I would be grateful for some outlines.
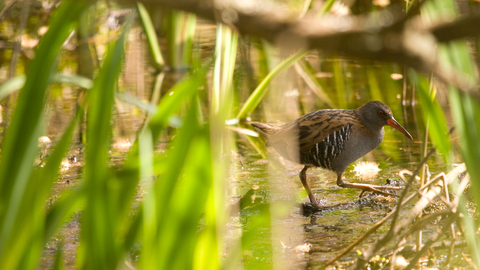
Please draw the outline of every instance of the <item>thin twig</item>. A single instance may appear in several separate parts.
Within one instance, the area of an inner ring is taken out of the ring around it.
[[[436,219],[440,216],[448,215],[453,213],[450,209],[449,210],[445,210],[437,212],[436,212],[423,216],[419,219],[412,225],[408,231],[403,234],[403,238],[423,228],[428,224]]]
[[[326,266],[330,265],[339,259],[344,256],[349,252],[357,245],[374,232],[382,225],[394,214],[396,210],[401,205],[399,205],[390,212],[383,218],[379,221],[375,223],[373,227],[359,237],[347,247],[339,254],[338,255],[327,262]],[[404,201],[401,206],[405,206],[407,204],[414,198],[418,195],[422,196],[421,191],[429,187],[434,183],[436,182],[436,178],[434,178],[419,189],[419,191],[412,194],[404,200]]]
[[[414,179],[415,181],[415,176],[419,173],[422,168],[424,163],[426,163],[431,156],[436,152],[435,148],[432,148],[423,159],[417,167],[415,171],[413,173],[408,182],[406,183],[404,191],[401,194],[398,200],[399,200],[399,205],[401,205],[403,200],[407,193],[410,186],[411,187],[412,186]],[[392,230],[395,225],[399,215],[401,207],[397,207],[396,212],[395,212],[389,232],[392,231]]]
[[[12,0],[12,1],[5,5],[5,6],[0,13],[0,20],[2,20],[4,16],[17,1],[18,3],[18,0]]]
[[[368,261],[373,255],[385,247],[389,242],[393,241],[399,237],[401,232],[406,228],[407,228],[414,218],[428,205],[429,205],[431,200],[439,195],[442,189],[438,186],[434,186],[423,196],[417,202],[406,215],[404,215],[399,223],[392,224],[391,228],[388,233],[373,246],[368,252],[364,252],[364,261]],[[464,172],[466,168],[465,164],[461,164],[448,173],[445,178],[445,181],[449,184],[460,174]],[[361,269],[363,266],[362,262],[359,259],[356,269]],[[435,181],[440,178],[436,177],[431,181]],[[397,207],[396,212],[398,212],[399,207]]]
[[[14,77],[16,73],[16,69],[19,56],[21,49],[21,43],[24,29],[25,29],[27,21],[30,8],[30,0],[24,0],[21,13],[20,21],[18,26],[17,35],[15,39],[14,48],[12,54],[10,63],[8,76],[9,78],[13,78]]]
[[[418,260],[426,253],[431,246],[433,244],[438,241],[438,239],[444,234],[440,233],[436,233],[436,235],[430,240],[426,242],[422,249],[415,253],[415,255],[411,260],[409,264],[404,270],[409,270],[415,268],[417,265]],[[457,213],[453,213],[447,220],[446,219],[442,228],[442,232],[446,229],[455,221],[459,214],[458,211]]]
[[[433,148],[429,151],[418,165],[415,171],[414,171],[405,187],[404,191],[400,194],[398,205],[402,205],[403,198],[405,197],[408,191],[408,190],[412,185],[416,175],[419,173],[423,166],[428,160],[435,152],[436,151],[435,147],[431,147]],[[390,233],[394,227],[397,221],[400,211],[400,207],[397,207],[389,232]],[[449,129],[449,134],[451,134],[454,130],[454,128]],[[431,185],[432,181],[430,181]]]

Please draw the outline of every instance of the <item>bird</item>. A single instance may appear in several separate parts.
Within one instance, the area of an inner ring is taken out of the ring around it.
[[[301,181],[307,193],[312,206],[319,209],[326,208],[318,203],[308,183],[306,172],[310,167],[318,167],[333,171],[337,174],[337,185],[343,188],[356,188],[362,190],[362,194],[366,191],[385,193],[381,190],[394,189],[402,189],[398,187],[384,186],[347,182],[343,180],[343,173],[347,166],[377,147],[384,139],[384,126],[388,125],[396,129],[413,141],[411,134],[394,119],[391,109],[385,104],[379,101],[370,101],[356,109],[322,109],[304,115],[290,123],[281,126],[258,122],[249,123],[267,140],[267,146],[273,147],[281,156],[290,161],[304,165],[299,175]]]

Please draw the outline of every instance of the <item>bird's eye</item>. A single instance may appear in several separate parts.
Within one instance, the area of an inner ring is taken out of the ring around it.
[[[382,116],[386,113],[384,111],[380,110],[379,112],[378,110],[378,115],[381,116]]]

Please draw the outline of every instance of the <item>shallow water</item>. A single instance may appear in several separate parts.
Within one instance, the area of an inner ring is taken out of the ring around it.
[[[226,181],[227,206],[232,209],[225,233],[226,254],[240,241],[243,247],[242,259],[239,268],[255,269],[273,266],[277,269],[318,269],[369,229],[395,207],[397,198],[368,194],[359,199],[360,191],[355,189],[344,189],[336,186],[336,173],[318,168],[312,168],[307,171],[307,176],[318,201],[326,206],[344,203],[342,207],[325,211],[310,213],[304,211],[304,204],[309,202],[307,195],[299,179],[298,174],[303,166],[284,160],[272,149],[268,149],[269,159],[263,159],[243,137],[239,137],[237,141],[238,150],[232,155],[231,172]],[[348,167],[344,172],[345,181],[384,185],[388,179],[399,180],[398,172],[404,169],[414,171],[422,158],[423,144],[419,138],[423,132],[411,120],[409,125],[404,126],[413,134],[415,139],[411,141],[393,128],[385,127],[385,138],[380,146]],[[75,216],[47,246],[38,269],[49,269],[53,263],[59,238],[63,240],[63,247],[66,269],[75,269],[76,249],[79,243],[80,214]],[[81,180],[82,154],[81,147],[73,146],[67,159],[71,165],[64,170],[52,194],[52,202],[62,192],[69,189]],[[386,232],[389,222],[337,262],[336,267],[342,269],[354,263],[358,256],[357,250],[366,249]],[[376,162],[380,170],[372,180],[360,180],[353,171],[355,165],[362,161]],[[118,166],[129,146],[124,137],[116,135],[111,154],[111,166]],[[438,155],[431,158],[428,163],[430,171],[433,174],[449,170],[443,159]],[[394,114],[400,123],[405,123],[401,116],[401,107],[393,104]],[[141,123],[142,117],[130,119],[133,126]],[[433,229],[424,231],[424,241],[433,233]],[[414,245],[415,239],[407,239],[407,245]],[[446,254],[438,253],[438,261],[445,258]],[[140,189],[137,200],[141,200],[144,190]],[[115,116],[121,124],[124,120],[123,116]],[[169,138],[158,148],[163,149]]]
[[[245,200],[249,202],[240,204],[240,219],[231,219],[236,225],[230,227],[231,231],[230,240],[235,239],[234,234],[239,232],[243,224],[245,232],[255,235],[250,247],[243,255],[244,264],[258,268],[267,267],[270,263],[281,269],[318,269],[335,256],[380,220],[396,206],[397,198],[368,193],[359,199],[361,191],[354,189],[344,189],[337,186],[335,173],[319,168],[312,168],[307,171],[307,176],[317,199],[324,205],[345,203],[344,207],[313,213],[303,210],[302,204],[309,202],[307,195],[299,179],[298,174],[303,166],[282,160],[274,150],[270,149],[270,161],[263,159],[248,147],[243,147],[237,159],[234,174],[228,190],[231,200]],[[386,183],[387,179],[399,180],[398,171],[405,169],[414,171],[421,159],[422,144],[418,141],[410,142],[384,141],[380,149],[376,149],[347,168],[344,175],[346,181],[381,185]],[[336,263],[336,269],[342,269],[354,263],[358,255],[358,250],[366,249],[383,235],[388,230],[390,223],[387,223]],[[253,228],[258,232],[249,232],[249,222],[244,220],[255,219],[261,212],[262,205],[268,205],[270,212],[278,211],[283,213],[272,215],[271,226],[272,234],[261,232],[269,226]],[[378,163],[381,170],[373,180],[360,181],[353,172],[354,164],[366,160]],[[442,158],[433,158],[429,164],[430,174],[436,174],[448,169]],[[389,157],[383,149],[396,149],[398,152],[395,159]],[[433,232],[433,227],[423,231],[424,243]],[[446,253],[439,252],[436,259],[438,264],[445,259]],[[415,244],[415,239],[407,239],[406,247]],[[264,243],[271,240],[271,247]],[[271,262],[264,260],[269,257],[273,258]],[[272,164],[277,162],[282,165]]]
[[[303,166],[282,159],[273,149],[269,149],[269,159],[263,159],[244,139],[238,139],[238,152],[232,154],[231,173],[226,182],[227,205],[232,209],[226,229],[225,236],[226,250],[227,254],[238,241],[243,243],[242,263],[239,268],[255,269],[273,266],[277,269],[318,269],[369,229],[396,206],[396,198],[368,193],[359,199],[360,191],[355,189],[344,189],[337,186],[335,173],[319,168],[312,168],[307,171],[307,176],[317,199],[324,205],[345,204],[341,207],[321,212],[310,213],[305,206],[309,201],[297,174]],[[344,173],[345,181],[383,185],[388,179],[400,180],[397,174],[401,169],[415,170],[422,157],[423,144],[418,141],[409,142],[386,139],[381,146],[348,167]],[[63,240],[64,259],[67,269],[75,269],[76,250],[79,244],[80,222],[80,214],[74,216],[64,228],[47,246],[38,269],[48,269],[52,266],[59,238]],[[73,146],[68,158],[70,166],[64,170],[52,194],[51,200],[55,200],[59,194],[71,188],[80,181],[82,158],[81,147]],[[384,234],[389,227],[387,223],[336,263],[336,269],[343,269],[354,263],[358,256],[357,250],[366,249]],[[355,165],[362,161],[376,162],[381,170],[372,180],[360,180],[353,171]],[[430,173],[435,174],[449,169],[441,157],[433,157],[429,163]],[[119,150],[117,144],[112,147],[112,167],[122,160],[125,149]],[[435,231],[433,226],[423,232],[425,241]],[[446,258],[446,252],[438,252],[436,261],[440,262]],[[407,245],[413,246],[415,239],[407,239]],[[140,190],[136,199],[140,201],[144,191]],[[395,159],[388,156],[391,151],[396,151]],[[463,250],[458,250],[456,254],[461,254]],[[466,263],[460,259],[459,265]],[[268,222],[262,221],[266,217]],[[392,130],[386,132],[397,132]]]

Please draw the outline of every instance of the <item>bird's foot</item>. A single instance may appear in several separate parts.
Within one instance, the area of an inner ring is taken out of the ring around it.
[[[303,203],[301,208],[302,210],[303,215],[308,216],[310,216],[316,213],[321,212],[325,210],[325,207],[321,205],[315,200],[310,200],[310,203]]]
[[[378,193],[384,195],[390,196],[399,197],[397,194],[385,191],[386,190],[399,190],[404,189],[404,187],[388,186],[371,185],[369,184],[351,183],[342,181],[342,182],[338,184],[340,187],[347,188],[354,188],[363,190],[359,197],[362,197],[364,193],[369,191],[372,192]]]
[[[320,205],[316,199],[312,200],[311,201],[311,206],[319,210],[324,210],[325,208],[325,206]]]

